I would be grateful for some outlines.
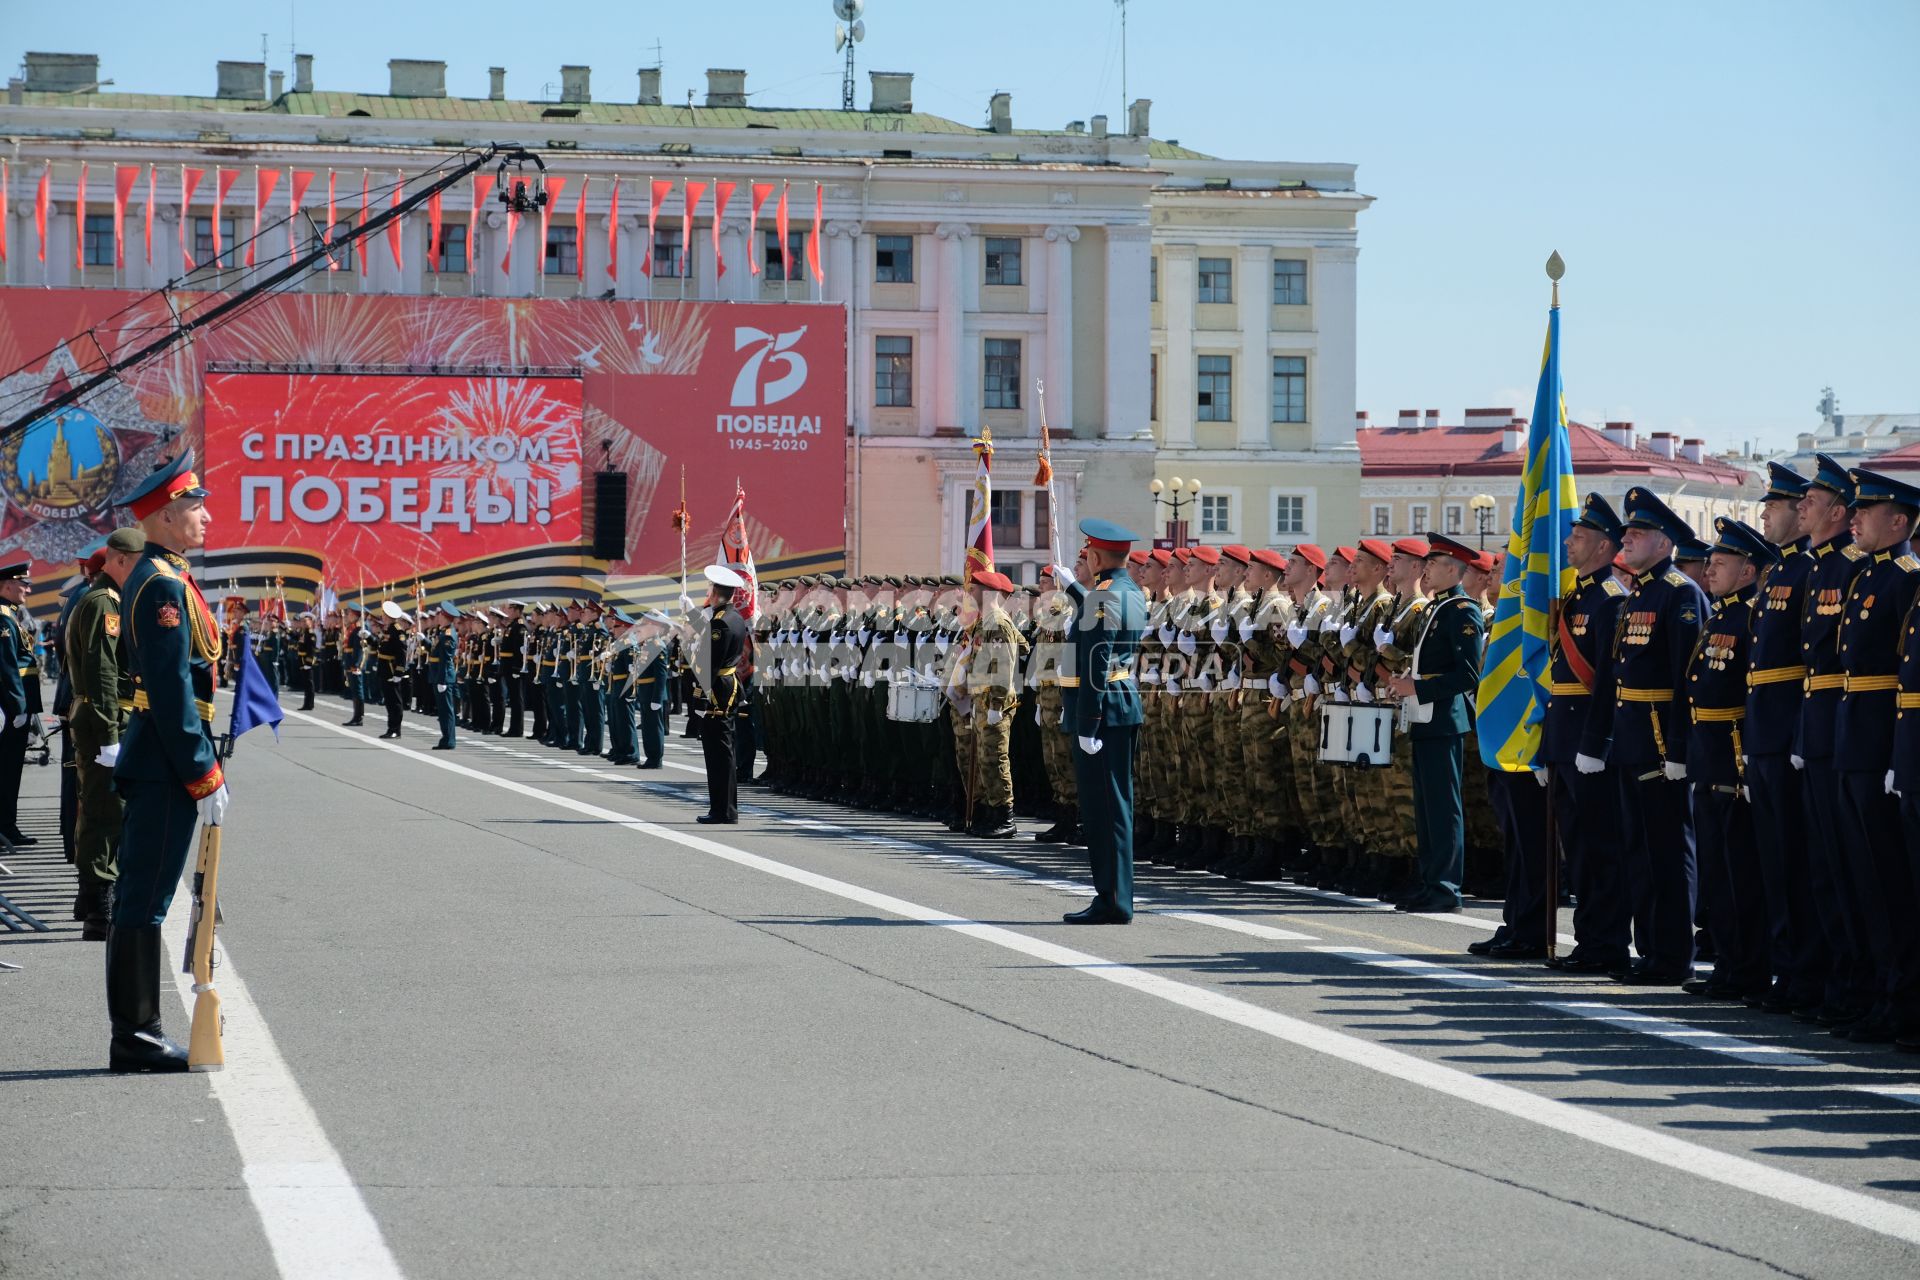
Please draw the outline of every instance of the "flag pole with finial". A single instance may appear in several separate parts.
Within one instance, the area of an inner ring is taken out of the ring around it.
[[[1546,919],[1544,946],[1546,959],[1553,962],[1557,957],[1559,906],[1559,860],[1556,807],[1552,800],[1552,766],[1546,766],[1549,798],[1546,808],[1544,899]],[[1558,311],[1560,304],[1558,285],[1565,272],[1565,263],[1557,251],[1552,252],[1545,266],[1546,273],[1552,283],[1551,310]],[[1549,637],[1557,635],[1562,601],[1555,599],[1550,605]]]

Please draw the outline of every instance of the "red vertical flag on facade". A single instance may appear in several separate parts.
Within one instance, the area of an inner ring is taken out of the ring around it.
[[[665,199],[671,190],[671,180],[650,180],[650,199],[648,219],[648,242],[641,266],[643,273],[651,278],[658,216]]]
[[[83,272],[85,267],[85,246],[86,192],[88,169],[87,163],[82,161],[76,191],[75,218],[75,244],[74,249],[76,270]]]
[[[816,181],[816,201],[812,226],[807,247],[808,264],[816,285],[825,285],[820,246],[823,221],[823,186]]]
[[[748,244],[747,252],[750,274],[761,275],[761,253],[758,241],[759,232],[758,223],[763,207],[773,191],[773,183],[752,183],[750,189],[750,217],[747,240]]]
[[[204,174],[203,170],[182,166],[181,188],[182,192],[179,231],[183,270],[190,273],[197,268],[191,250],[194,246],[191,230],[193,221],[191,208],[194,192]]]
[[[404,272],[402,233],[403,217],[396,215],[391,218],[385,229],[396,272]],[[405,173],[397,171],[396,183],[390,197],[390,210],[397,210],[401,202],[405,184]]]
[[[223,209],[226,198],[239,175],[239,170],[217,169],[216,174],[216,184],[212,224],[212,248],[215,265],[219,266],[225,253],[223,242]]]
[[[736,498],[723,531],[722,553],[724,561],[745,580],[745,585],[733,592],[733,603],[745,619],[752,620],[757,612],[757,576],[752,555],[746,522],[744,489],[736,481]]]
[[[38,237],[38,260],[44,264],[46,257],[50,192],[51,161],[45,163],[36,193],[34,211],[35,224]]]
[[[442,244],[442,192],[435,191],[429,198],[427,205],[429,228],[429,239],[426,254],[425,270],[438,272],[441,268]]]
[[[277,185],[280,174],[277,168],[256,169],[254,222],[253,233],[246,250],[245,265],[252,267],[256,262],[256,252],[266,213],[271,201],[272,194]]]
[[[147,186],[145,206],[143,217],[144,225],[144,244],[146,265],[151,266],[153,249],[153,228],[156,200],[157,174],[157,166],[149,164],[147,171]]]
[[[793,275],[793,264],[789,241],[789,224],[788,183],[783,180],[776,210],[776,227],[783,270],[783,280],[791,280]]]
[[[583,177],[576,202],[575,225],[576,278],[583,286],[586,274],[585,257],[587,218],[586,205],[591,176]]]
[[[469,217],[466,251],[466,265],[469,275],[475,271],[478,258],[477,237],[480,217],[495,183],[494,175],[475,174],[472,186],[472,200]]]
[[[364,230],[369,220],[370,192],[370,177],[368,171],[363,169],[363,191],[357,221],[358,228]],[[363,233],[355,241],[359,274],[365,276],[369,269],[369,249],[366,238]]]
[[[125,267],[124,241],[124,226],[126,209],[140,174],[139,165],[129,166],[117,166],[115,172],[115,195],[113,220],[116,267]]]
[[[607,265],[606,269],[609,280],[618,281],[619,212],[619,178],[616,174],[613,179],[613,188],[610,199],[607,241]]]
[[[692,278],[692,255],[691,251],[693,220],[695,212],[707,184],[688,181],[685,185],[685,198],[683,208],[682,229],[683,275]]]
[[[296,254],[298,249],[297,226],[306,193],[314,176],[314,171],[290,170],[288,175],[289,187],[288,245],[290,255]]]
[[[722,250],[722,225],[727,205],[736,185],[732,182],[719,181],[714,184],[715,205],[712,226],[712,236],[713,252],[716,264],[716,280],[724,276],[727,270]]]
[[[326,224],[322,232],[322,242],[329,247],[333,244],[333,240],[337,214],[336,195],[337,172],[330,168],[328,176]],[[328,255],[328,267],[329,271],[340,269],[340,265],[333,255]]]

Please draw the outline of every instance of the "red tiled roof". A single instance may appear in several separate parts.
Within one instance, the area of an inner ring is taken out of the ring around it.
[[[1384,427],[1358,430],[1355,435],[1362,457],[1362,476],[1373,478],[1454,475],[1520,475],[1527,459],[1524,447],[1506,453],[1500,446],[1504,427],[1446,426],[1435,428]],[[1612,474],[1664,476],[1693,482],[1738,487],[1752,479],[1752,473],[1716,460],[1693,463],[1680,456],[1667,460],[1642,441],[1631,449],[1612,443],[1602,432],[1577,422],[1568,424],[1576,477]]]
[[[1920,470],[1920,441],[1872,456],[1863,460],[1861,464],[1872,470],[1894,470],[1905,471]]]

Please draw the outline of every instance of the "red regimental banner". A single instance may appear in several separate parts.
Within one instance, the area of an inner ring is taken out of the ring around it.
[[[330,574],[344,581],[390,582],[430,569],[541,545],[578,543],[581,532],[582,383],[575,378],[337,374],[211,373],[206,376],[204,476],[213,523],[209,549],[278,546],[319,553]]]

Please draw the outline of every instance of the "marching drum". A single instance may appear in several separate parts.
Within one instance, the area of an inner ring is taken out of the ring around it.
[[[1385,767],[1391,760],[1395,708],[1372,704],[1337,704],[1323,701],[1320,708],[1322,723],[1319,760],[1325,763],[1349,764],[1361,767]]]
[[[1345,763],[1351,758],[1346,753],[1352,707],[1348,704],[1335,703],[1330,697],[1322,697],[1317,707],[1320,721],[1319,761],[1329,763]]]
[[[917,680],[911,675],[901,674],[889,685],[886,712],[887,719],[900,722],[931,723],[937,719],[939,706],[939,690],[935,685]]]

